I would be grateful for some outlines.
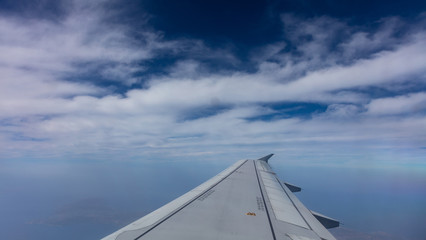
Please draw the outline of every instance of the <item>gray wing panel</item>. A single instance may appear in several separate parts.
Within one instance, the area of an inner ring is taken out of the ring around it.
[[[187,240],[196,239],[242,239],[246,240],[255,239],[274,239],[259,186],[253,161],[240,161],[217,176],[179,198],[148,215],[106,237],[102,240],[161,239],[183,239]]]
[[[148,233],[141,238],[150,240],[167,239],[175,239],[196,240],[203,239],[244,240],[273,239],[272,231],[264,205],[253,162],[248,160],[241,167],[220,183],[202,195],[196,200]]]

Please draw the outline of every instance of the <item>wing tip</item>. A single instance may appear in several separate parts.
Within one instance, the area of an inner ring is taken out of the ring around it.
[[[268,160],[275,154],[272,153],[270,154],[258,159],[259,160],[263,161],[268,162]]]

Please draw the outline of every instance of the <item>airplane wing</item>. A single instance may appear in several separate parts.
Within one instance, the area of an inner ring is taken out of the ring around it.
[[[241,160],[204,183],[162,207],[102,239],[103,240],[129,240],[144,239],[157,240],[163,239],[194,240],[204,239],[213,240],[224,240],[228,239],[237,240],[281,239],[290,240],[336,240],[326,228],[334,227],[340,225],[337,221],[309,210],[297,199],[290,188],[300,192],[300,188],[280,181],[267,162],[272,154],[256,160]]]

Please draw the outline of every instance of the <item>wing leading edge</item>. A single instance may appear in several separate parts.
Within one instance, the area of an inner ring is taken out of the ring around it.
[[[314,240],[336,240],[321,223],[317,218],[321,216],[327,220],[334,220],[319,214],[315,216],[299,201],[285,183],[281,182],[268,164],[272,154],[256,160],[240,160],[214,177],[180,197],[136,221],[102,239],[102,240],[171,239],[189,240],[194,239],[239,239],[243,240],[260,239]],[[327,226],[336,226],[337,221],[332,224]]]

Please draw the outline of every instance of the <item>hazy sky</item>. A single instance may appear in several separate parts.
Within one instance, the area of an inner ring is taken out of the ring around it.
[[[60,1],[0,0],[0,231],[10,239],[95,239],[103,237],[189,190],[239,159],[260,157],[271,152],[277,153],[271,164],[281,177],[306,189],[298,195],[307,206],[341,220],[346,225],[335,233],[341,239],[393,239],[426,240],[426,203],[426,1],[232,1],[158,0],[134,1],[102,0],[88,1],[78,0]]]

